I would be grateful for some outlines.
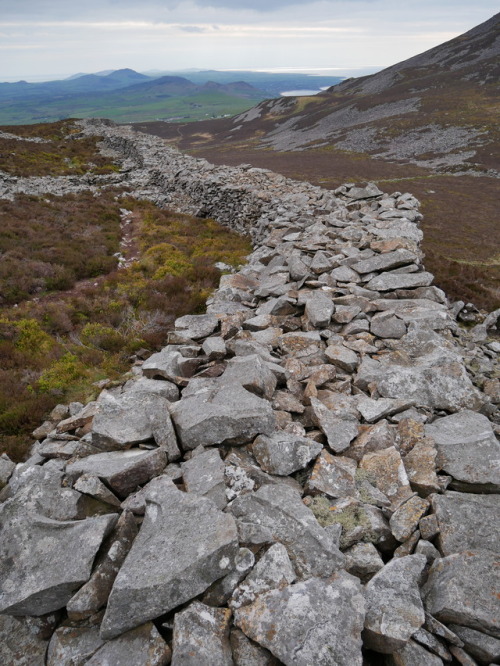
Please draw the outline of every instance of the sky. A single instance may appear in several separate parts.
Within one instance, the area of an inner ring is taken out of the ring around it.
[[[82,72],[95,72],[129,67],[138,71],[198,69],[228,69],[297,70],[336,69],[340,75],[343,70],[385,67],[427,50],[464,32],[494,15],[499,8],[496,0],[315,0],[107,0],[0,0],[0,81],[60,77]]]

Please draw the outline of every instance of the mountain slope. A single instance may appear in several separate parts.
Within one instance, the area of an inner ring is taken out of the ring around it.
[[[347,80],[314,97],[268,100],[229,121],[212,128],[212,144],[246,142],[281,151],[329,148],[372,155],[380,159],[413,164],[449,172],[466,170],[484,173],[496,169],[494,153],[500,142],[497,121],[499,108],[500,40],[500,13],[488,21],[459,37],[371,76]]]
[[[137,128],[164,137],[181,148],[218,164],[234,165],[246,163],[334,189],[346,181],[374,181],[383,189],[394,187],[413,192],[422,204],[426,264],[452,298],[471,301],[490,310],[500,305],[500,250],[498,210],[498,188],[500,141],[498,122],[499,109],[500,14],[459,37],[371,76],[347,80],[316,96],[267,100],[234,118],[172,127],[164,123],[142,123]]]

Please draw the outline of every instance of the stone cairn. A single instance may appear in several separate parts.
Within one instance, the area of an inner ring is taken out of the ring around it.
[[[52,191],[127,183],[135,195],[183,212],[209,216],[252,236],[255,249],[242,269],[222,276],[219,289],[208,300],[207,314],[180,317],[164,350],[136,363],[121,386],[104,389],[94,403],[60,405],[37,431],[30,458],[23,465],[0,459],[0,663],[9,665],[254,666],[464,665],[500,663],[499,560],[500,508],[499,379],[495,361],[500,345],[493,337],[500,311],[467,332],[456,321],[463,304],[451,307],[422,265],[419,203],[411,194],[384,194],[373,185],[361,188],[348,184],[333,192],[248,166],[224,168],[179,153],[160,140],[100,121],[81,121],[82,133],[104,135],[103,148],[122,162],[122,172],[99,180],[49,179]],[[42,179],[11,179],[3,184],[3,194],[43,187]]]

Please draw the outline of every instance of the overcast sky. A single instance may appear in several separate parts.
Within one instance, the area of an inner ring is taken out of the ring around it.
[[[0,0],[0,81],[46,75],[51,77],[127,67],[142,71],[153,69],[170,70],[189,68],[214,69],[338,68],[343,69],[388,66],[423,51],[466,31],[494,15],[498,9],[498,0],[300,0]]]

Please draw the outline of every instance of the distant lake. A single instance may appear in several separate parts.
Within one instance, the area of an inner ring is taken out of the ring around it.
[[[309,96],[318,94],[322,90],[318,89],[314,90],[302,89],[298,89],[300,90],[296,90],[284,91],[279,94],[286,97],[291,96]]]

